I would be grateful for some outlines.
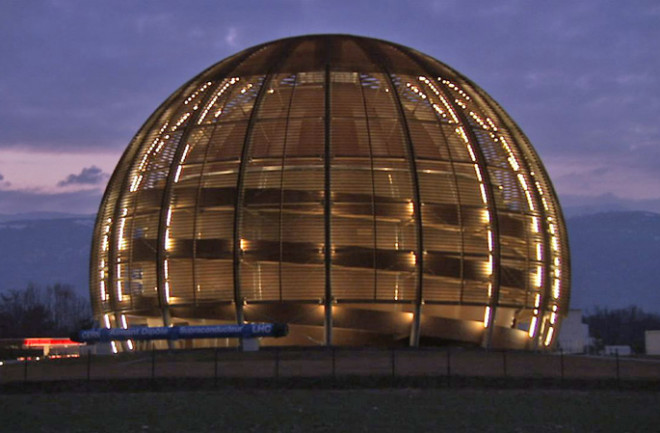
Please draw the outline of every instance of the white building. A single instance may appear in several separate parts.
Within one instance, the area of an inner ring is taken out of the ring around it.
[[[646,330],[645,333],[645,346],[647,355],[660,355],[660,330]]]
[[[589,330],[588,325],[582,322],[582,310],[570,310],[567,316],[562,323],[558,339],[559,347],[566,353],[585,353],[587,347],[590,343]]]

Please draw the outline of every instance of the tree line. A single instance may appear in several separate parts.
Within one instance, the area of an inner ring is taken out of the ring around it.
[[[73,332],[91,323],[92,317],[91,309],[88,298],[76,294],[72,286],[64,284],[56,284],[42,288],[30,283],[27,288],[22,290],[12,289],[0,293],[0,338],[53,337],[67,337]]]
[[[658,314],[644,312],[640,307],[634,306],[630,306],[626,308],[617,309],[597,308],[593,311],[584,315],[584,322],[589,325],[590,335],[595,338],[597,348],[601,348],[606,345],[630,345],[633,351],[637,353],[645,353],[645,330],[660,330],[660,315]]]
[[[58,337],[65,337],[80,329],[92,325],[92,313],[88,298],[77,294],[71,285],[63,284],[56,284],[42,288],[31,283],[25,290],[14,289],[0,293],[0,338],[18,338],[47,336]],[[635,352],[643,353],[645,348],[645,330],[660,330],[660,315],[646,312],[635,305],[626,308],[616,309],[598,308],[584,315],[584,322],[589,325],[590,335],[595,338],[597,348],[607,345],[630,345]]]

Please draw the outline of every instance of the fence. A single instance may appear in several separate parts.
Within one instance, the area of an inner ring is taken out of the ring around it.
[[[97,380],[183,378],[212,379],[216,382],[225,379],[341,378],[346,377],[387,377],[395,379],[418,377],[445,378],[450,385],[452,378],[469,377],[474,378],[580,380],[600,381],[604,380],[660,382],[660,358],[637,358],[601,357],[509,351],[489,351],[469,349],[367,349],[345,348],[319,349],[269,348],[256,352],[241,352],[222,349],[136,352],[113,355],[84,355],[79,358],[13,362],[0,366],[0,384],[60,381],[93,381]]]

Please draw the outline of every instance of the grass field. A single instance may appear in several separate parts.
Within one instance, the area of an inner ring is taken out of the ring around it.
[[[649,392],[459,389],[297,390],[225,390],[211,392],[69,393],[0,395],[0,431],[5,432],[324,432],[397,432],[401,431],[494,432],[660,432],[660,394]]]

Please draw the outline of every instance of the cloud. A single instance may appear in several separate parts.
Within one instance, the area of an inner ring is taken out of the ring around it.
[[[82,214],[91,214],[96,213],[103,193],[97,189],[86,189],[78,191],[53,194],[27,190],[0,190],[0,214],[14,214],[34,212],[58,212]]]
[[[230,26],[224,38],[225,43],[230,47],[232,48],[236,48],[238,44],[237,42],[238,34],[237,28],[233,26]]]
[[[83,168],[80,174],[70,174],[65,180],[58,182],[57,186],[61,187],[73,185],[103,185],[109,177],[108,174],[103,172],[101,168],[94,166]]]
[[[7,181],[5,181],[5,177],[0,172],[0,187],[7,187],[11,186],[11,182]]]

